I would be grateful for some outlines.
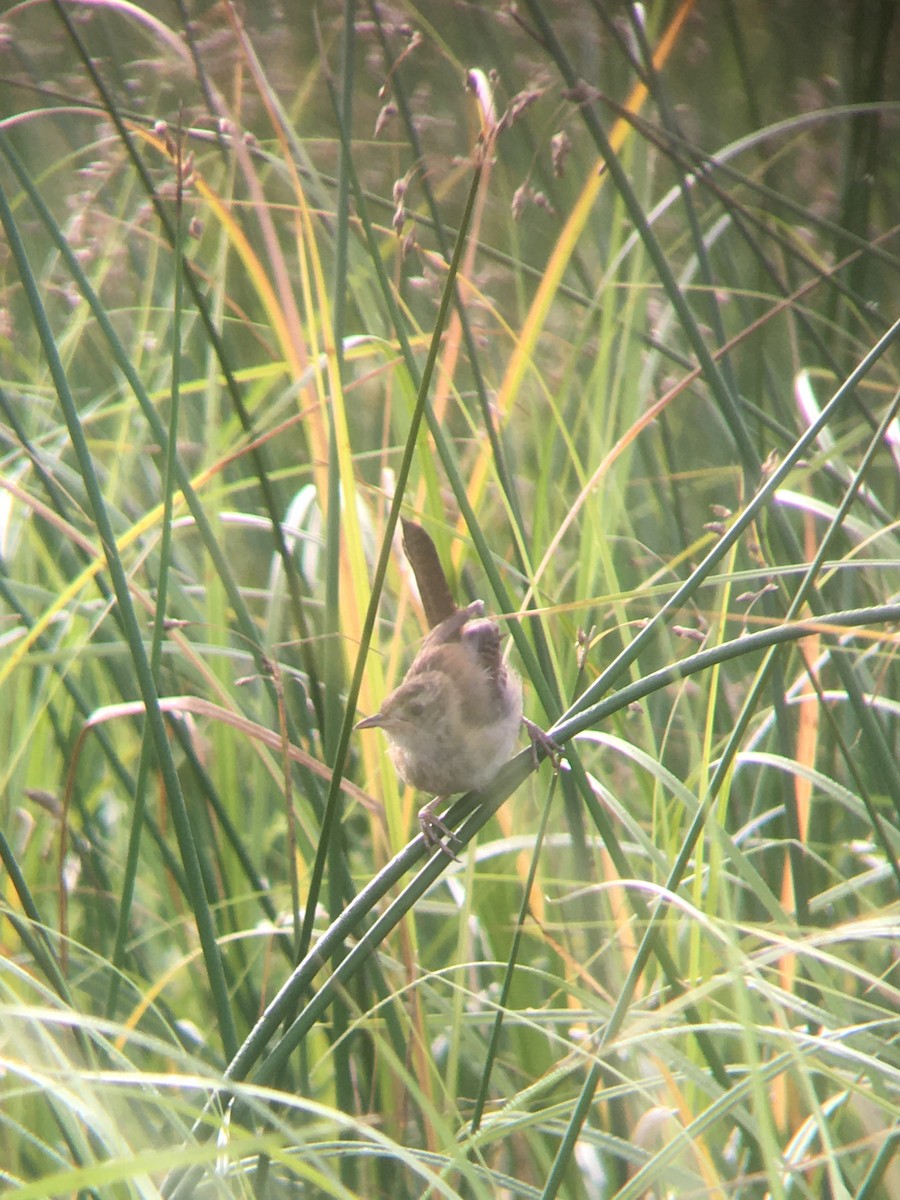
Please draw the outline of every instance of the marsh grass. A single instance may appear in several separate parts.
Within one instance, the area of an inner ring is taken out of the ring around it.
[[[6,12],[0,130],[3,306],[0,735],[2,771],[2,1173],[21,1195],[772,1197],[897,1195],[898,1027],[898,434],[896,197],[895,5],[867,25],[833,6],[814,32],[788,4],[767,25],[731,6],[648,6],[646,26],[588,5],[322,7],[292,24],[253,6],[194,13],[55,2]],[[460,800],[460,861],[425,855],[413,828],[420,798],[401,790],[378,741],[351,731],[403,674],[424,622],[394,535],[401,508],[430,529],[461,600],[479,595],[506,620],[533,716],[564,750],[558,773],[521,751],[476,805]]]

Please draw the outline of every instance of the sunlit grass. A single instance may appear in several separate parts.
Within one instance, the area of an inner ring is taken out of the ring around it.
[[[685,6],[648,11],[647,27],[529,0],[516,11],[323,11],[307,27],[217,8],[190,26],[128,8],[11,10],[0,139],[3,220],[0,547],[0,778],[4,784],[1,1169],[22,1194],[634,1197],[891,1196],[897,1191],[897,923],[900,781],[897,765],[898,477],[894,132],[857,173],[880,76],[772,82],[770,56],[784,34]],[[423,799],[399,784],[377,736],[356,738],[351,725],[399,682],[425,626],[394,529],[401,506],[430,530],[461,602],[479,596],[507,622],[530,717],[555,731],[565,755],[558,775],[521,752],[476,807],[460,804],[460,861],[424,856],[414,817]],[[834,72],[826,41],[810,36],[810,54]],[[66,48],[57,61],[41,19]]]

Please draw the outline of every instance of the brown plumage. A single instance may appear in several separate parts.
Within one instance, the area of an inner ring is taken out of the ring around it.
[[[500,627],[484,615],[484,602],[477,600],[462,609],[455,604],[432,540],[420,526],[403,520],[404,548],[415,573],[427,619],[432,627],[399,687],[385,699],[379,712],[359,722],[356,728],[382,727],[388,739],[390,756],[402,780],[436,797],[421,809],[418,817],[425,841],[452,854],[443,838],[453,840],[453,833],[435,811],[450,795],[486,787],[513,752],[522,718],[522,685],[519,676],[502,657]]]

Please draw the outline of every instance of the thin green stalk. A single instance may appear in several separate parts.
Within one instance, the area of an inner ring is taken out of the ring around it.
[[[477,516],[469,500],[466,485],[444,430],[427,403],[424,414],[449,484],[470,534],[500,610],[507,613],[516,610],[495,563],[495,557],[480,528]],[[368,213],[368,208],[351,158],[348,163],[357,211],[362,224],[371,259],[408,373],[418,394],[421,386],[421,377],[417,360],[409,340],[405,322],[398,308]],[[545,712],[554,716],[559,712],[558,699],[542,670],[536,653],[518,622],[510,622],[510,630],[523,664],[524,670],[534,685]],[[349,144],[349,131],[340,126],[341,139]],[[456,243],[457,249],[465,227],[461,221]],[[442,298],[446,296],[447,280]],[[465,220],[470,219],[467,209]]]
[[[122,372],[136,399],[153,437],[163,453],[167,453],[168,439],[167,432],[129,356],[125,351],[106,310],[84,273],[81,266],[5,136],[0,131],[0,147],[61,255],[80,293],[85,299],[110,348],[115,364]],[[174,466],[177,482],[216,574],[223,586],[241,634],[246,639],[263,682],[270,688],[277,709],[277,699],[267,661],[260,648],[256,626],[233,576],[223,546],[211,526],[206,512],[180,459],[176,458]],[[303,771],[304,793],[316,810],[320,784],[311,773]],[[169,867],[184,891],[184,883],[181,870],[174,863]],[[156,830],[153,835],[165,855],[166,851]],[[257,889],[258,879],[254,876],[248,876],[252,886]]]
[[[115,536],[77,409],[37,285],[4,189],[0,186],[0,216],[59,400],[87,494],[113,586],[128,647],[165,786],[185,869],[191,902],[215,1001],[225,1057],[232,1058],[237,1046],[224,970],[217,943],[214,922],[205,895],[198,856],[177,770],[174,764],[150,664],[147,658],[129,589],[128,578],[119,554]]]
[[[689,868],[694,850],[722,787],[729,776],[744,736],[756,710],[759,696],[767,680],[769,663],[765,663],[759,671],[753,687],[746,698],[716,765],[705,794],[688,829],[664,886],[664,893],[673,895],[678,891]],[[654,909],[649,923],[646,927],[624,983],[618,995],[608,1022],[601,1035],[598,1049],[611,1044],[623,1026],[638,984],[651,954],[667,907],[660,903]],[[871,806],[868,802],[866,806],[881,841],[887,859],[898,876],[897,862],[891,847]],[[782,644],[782,630],[793,628],[793,634],[788,640],[797,640],[797,625],[778,627],[779,638],[771,646]],[[753,894],[760,900],[765,899],[761,881],[756,879]],[[852,614],[832,614],[823,624],[842,623],[841,618]],[[876,620],[890,620],[890,608],[872,616]],[[853,614],[849,624],[857,624],[856,618],[863,614]],[[744,646],[740,653],[749,652],[745,641]],[[699,670],[709,669],[701,664]],[[764,643],[769,639],[761,638],[760,643]],[[594,1086],[601,1078],[597,1075]]]
[[[680,663],[646,677],[616,694],[620,706],[635,702],[648,686],[655,691],[667,676],[670,680],[703,671],[738,654],[751,653],[754,648],[773,646],[798,639],[817,627],[818,622],[788,624],[751,634],[692,656]],[[681,884],[697,842],[721,787],[732,768],[733,759],[755,710],[758,686],[745,703],[714,772],[705,796],[694,817],[665,885],[666,892],[674,893]],[[628,974],[599,1040],[599,1050],[613,1042],[621,1029],[650,955],[659,948],[658,930],[666,910],[660,903],[653,911]],[[589,1071],[561,1142],[541,1200],[557,1195],[584,1121],[590,1111],[596,1090],[601,1083],[603,1067],[601,1054]],[[823,626],[837,625],[845,627],[899,619],[900,606],[884,606],[876,609],[832,614],[820,619]],[[570,722],[564,731],[553,730],[554,737],[573,736],[577,731]],[[591,710],[599,722],[605,706],[602,702]],[[582,713],[581,718],[586,719],[590,713]]]
[[[65,1003],[71,1006],[72,1001],[67,982],[60,967],[59,960],[47,933],[47,927],[41,916],[24,875],[20,869],[15,855],[4,833],[0,828],[0,861],[8,874],[10,882],[18,898],[27,920],[23,920],[20,916],[4,905],[5,915],[16,931],[36,964],[43,972],[51,986]]]
[[[554,776],[541,816],[530,858],[528,873],[524,882],[520,907],[498,999],[488,1044],[485,1050],[481,1080],[470,1122],[470,1135],[474,1136],[480,1127],[488,1096],[493,1065],[498,1052],[500,1037],[514,978],[538,866],[552,808],[552,801],[556,790],[557,776]]]
[[[454,305],[464,342],[482,417],[482,424],[491,444],[493,462],[499,484],[520,537],[513,538],[512,549],[516,565],[523,576],[527,574],[527,564],[522,554],[522,540],[526,527],[514,475],[510,472],[503,447],[498,434],[492,410],[489,392],[480,364],[480,355],[468,315],[459,290],[454,288]],[[382,15],[373,0],[369,0],[369,7],[392,84],[392,93],[397,105],[414,163],[423,165],[427,159],[403,83],[402,71],[398,71],[383,25]],[[440,252],[446,263],[451,259],[452,235],[445,225],[427,171],[419,170],[416,175],[416,184],[421,190],[427,204],[431,228],[435,235]],[[532,626],[544,677],[551,679],[550,657],[541,622],[534,622]]]
[[[628,179],[591,107],[582,106],[580,110],[586,125],[652,259],[661,282],[689,340],[705,377],[734,437],[748,481],[752,487],[760,466],[759,457],[741,418],[740,411],[721,374],[657,240],[652,233]],[[659,623],[694,592],[735,532],[749,524],[749,512],[760,509],[786,474],[787,463],[797,461],[801,446],[808,446],[836,409],[900,335],[900,322],[895,322],[848,377],[819,418],[800,439],[788,457],[757,493],[754,501],[689,578],[588,691],[597,692],[635,660],[646,640],[655,635]],[[861,689],[852,670],[839,656],[834,662],[852,702],[868,746],[877,759],[897,812],[900,816],[900,771],[878,719],[864,702]],[[538,0],[525,0],[540,35],[569,87],[576,88],[579,80],[544,13]],[[773,517],[783,541],[796,562],[802,558],[795,536],[777,508]],[[810,596],[810,603],[816,610],[822,606]]]
[[[357,701],[391,552],[392,544],[413,459],[418,447],[419,433],[423,417],[430,415],[428,395],[454,291],[454,287],[481,179],[481,164],[475,165],[454,255],[449,267],[426,361],[418,383],[416,400],[401,461],[397,471],[395,492],[385,524],[384,538],[373,575],[371,596],[363,625],[356,665],[347,693],[345,717],[335,755],[336,767],[329,790],[322,822],[320,843],[310,880],[301,946],[304,954],[311,941],[314,915],[339,802],[340,774],[347,753],[354,724]]]
[[[561,717],[555,728],[565,727],[570,719],[590,707],[639,655],[649,641],[657,636],[658,626],[688,600],[727,552],[752,524],[814,442],[821,431],[840,409],[847,398],[900,336],[900,321],[894,323],[837,390],[819,415],[754,495],[753,499],[742,511],[691,574],[659,608],[652,619]]]
[[[58,514],[65,517],[66,507],[61,490],[51,476],[44,468],[39,455],[29,443],[19,422],[14,407],[9,403],[4,391],[0,387],[0,406],[29,458],[36,473],[47,490]],[[130,775],[115,750],[103,726],[97,726],[94,735],[113,772],[122,785],[126,793],[131,794],[136,786],[134,778]],[[156,822],[146,817],[148,826],[166,869],[180,890],[185,894],[186,884],[182,869],[163,836]],[[82,719],[86,720],[94,709],[75,682],[65,664],[55,664],[54,669]],[[35,625],[34,618],[17,595],[12,592],[9,581],[0,574],[0,595],[29,630]],[[50,650],[45,637],[41,636],[35,642],[37,649],[43,652]]]
[[[309,685],[310,698],[317,712],[320,725],[324,724],[319,683],[314,659],[307,649],[310,644],[296,564],[287,546],[281,522],[281,510],[274,496],[264,451],[255,435],[255,426],[243,400],[222,336],[213,322],[201,288],[188,262],[182,257],[181,268],[194,306],[199,315],[224,377],[227,393],[250,444],[250,452],[277,551],[282,562],[300,635],[300,648]],[[169,244],[174,245],[175,233],[167,212],[111,94],[61,0],[52,0],[55,9],[92,82],[98,93],[154,210]],[[202,506],[191,502],[192,491],[187,478],[179,465],[179,485],[204,536],[204,542],[235,613],[241,631],[253,653],[256,669],[269,691],[273,712],[277,712],[277,695],[267,668],[267,655],[222,551],[211,531]],[[143,411],[161,447],[165,449],[166,435],[152,406],[148,404],[149,411]],[[318,808],[319,783],[314,775],[306,774],[307,794]],[[125,374],[140,401],[144,389],[134,383],[137,374],[132,369]]]
[[[891,1164],[900,1147],[900,1129],[895,1123],[894,1127],[887,1135],[876,1153],[869,1170],[861,1184],[856,1196],[856,1200],[874,1200],[879,1195],[878,1191]]]
[[[341,712],[343,685],[343,656],[340,652],[340,578],[341,508],[340,471],[333,411],[328,408],[330,446],[327,546],[331,549],[326,579],[325,678],[328,685],[329,721],[325,731],[326,761],[331,762],[332,731],[346,728],[348,712]],[[343,385],[345,378],[343,343],[345,333],[349,223],[350,213],[347,167],[348,147],[342,142],[336,201],[336,221],[333,308],[333,334],[339,376]],[[338,996],[332,1012],[332,1031],[335,1059],[335,1082],[339,1108],[346,1112],[353,1112],[355,1087],[371,1088],[371,1081],[362,1079],[354,1081],[350,1039],[345,1036],[351,1018],[346,996]],[[340,886],[339,864],[345,860],[348,850],[341,814],[343,798],[339,787],[335,786],[327,799],[333,801],[333,819],[329,837],[323,828],[323,837],[331,866],[329,873],[329,917],[334,921],[346,904],[346,894]],[[341,113],[343,122],[351,127],[353,114],[356,6],[354,0],[344,0],[341,51]],[[356,1177],[355,1162],[341,1157],[342,1179],[351,1188]],[[298,940],[298,961],[306,947],[301,936]]]
[[[176,169],[175,272],[170,417],[162,482],[163,494],[163,513],[160,545],[155,618],[152,631],[149,668],[158,693],[160,689],[160,674],[166,625],[169,570],[172,548],[172,531],[180,404],[181,334],[183,296],[183,277],[180,268],[184,241],[183,212],[182,136],[179,128]],[[131,814],[131,821],[112,958],[112,967],[106,1005],[107,1016],[115,1014],[126,943],[131,923],[131,913],[139,867],[141,839],[144,825],[149,774],[153,759],[153,743],[149,724],[145,723]]]
[[[322,936],[287,980],[246,1039],[225,1073],[226,1080],[245,1080],[281,1022],[285,1010],[307,988],[326,960],[351,934],[358,934],[360,923],[371,914],[406,872],[421,858],[426,846],[419,834],[373,878]],[[761,649],[805,638],[818,627],[815,622],[797,622],[743,635],[733,642],[709,648],[634,682],[552,731],[560,744],[657,691],[728,660],[756,653]],[[463,797],[451,808],[447,821],[453,826],[465,812],[470,814],[456,834],[463,847],[492,817],[509,796],[536,767],[531,750],[524,750],[504,767],[489,789]],[[385,936],[428,889],[444,868],[443,856],[434,853],[393,904],[377,922]],[[900,605],[886,605],[825,615],[821,624],[851,628],[900,621]],[[373,925],[339,966],[340,977],[330,978],[323,987],[336,988],[379,942],[372,933]],[[306,1032],[311,1018],[309,1005],[291,1028],[291,1040]],[[311,1003],[316,1014],[326,1005],[319,992]],[[266,1060],[266,1078],[272,1069],[272,1057]],[[290,1050],[279,1044],[279,1057]],[[385,922],[388,911],[392,920]]]

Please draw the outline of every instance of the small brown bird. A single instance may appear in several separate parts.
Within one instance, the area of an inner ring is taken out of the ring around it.
[[[400,686],[385,699],[379,712],[357,723],[356,729],[382,727],[388,739],[389,754],[401,778],[418,789],[436,794],[419,812],[419,823],[427,845],[438,845],[452,857],[448,844],[455,836],[435,810],[452,795],[486,787],[512,754],[522,720],[522,684],[518,674],[502,659],[500,626],[484,615],[484,603],[478,599],[464,608],[456,607],[432,541],[421,527],[403,520],[404,548],[414,570],[431,629]]]

